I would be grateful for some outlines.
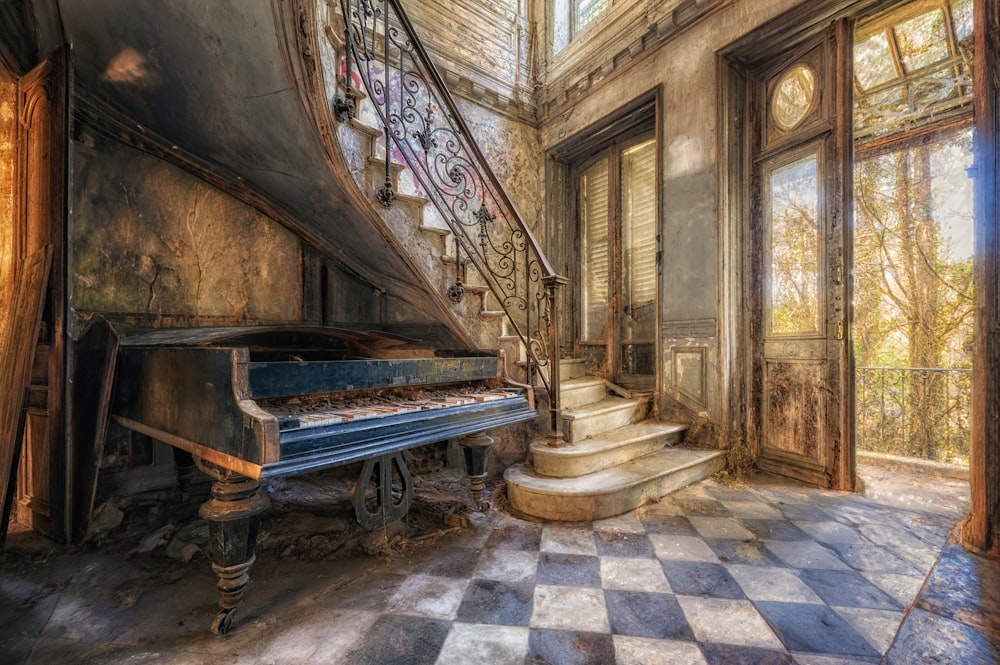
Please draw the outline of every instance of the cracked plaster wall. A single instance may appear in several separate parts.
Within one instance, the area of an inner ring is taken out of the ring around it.
[[[119,145],[95,147],[82,143],[73,144],[72,212],[69,231],[71,304],[76,311],[163,316],[214,317],[236,323],[282,322],[299,320],[301,313],[301,244],[297,237],[277,222],[180,169],[135,150]]]

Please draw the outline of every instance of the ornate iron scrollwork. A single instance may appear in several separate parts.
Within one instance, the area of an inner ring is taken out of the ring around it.
[[[556,401],[558,374],[551,361],[558,357],[557,317],[552,316],[551,290],[566,282],[555,273],[523,218],[517,211],[469,129],[398,0],[340,0],[346,24],[348,61],[352,62],[382,124],[385,135],[386,179],[376,196],[383,205],[391,205],[394,198],[390,169],[393,145],[420,185],[424,196],[437,207],[457,242],[507,315],[514,333],[520,338],[529,355],[527,382],[540,378]],[[447,294],[454,302],[461,302],[465,290],[460,272]]]

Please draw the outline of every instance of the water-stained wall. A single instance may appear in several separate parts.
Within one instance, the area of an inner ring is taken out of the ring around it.
[[[72,215],[69,231],[71,305],[76,311],[148,316],[216,317],[224,323],[298,321],[301,310],[301,243],[295,235],[266,216],[190,174],[153,157],[119,144],[104,142],[95,147],[93,140],[73,144]]]
[[[544,192],[544,156],[538,130],[532,125],[500,114],[494,110],[462,99],[457,99],[458,107],[487,160],[528,225],[537,233],[543,224],[545,211]]]

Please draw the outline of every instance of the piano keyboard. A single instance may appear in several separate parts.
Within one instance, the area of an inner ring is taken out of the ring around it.
[[[305,402],[298,399],[268,405],[267,410],[277,417],[280,431],[315,428],[352,422],[382,418],[391,416],[515,398],[521,397],[523,393],[517,390],[491,389],[487,390],[454,391],[421,391],[427,394],[415,399],[396,399],[371,395],[361,399],[344,402],[326,401],[318,404],[316,400]]]

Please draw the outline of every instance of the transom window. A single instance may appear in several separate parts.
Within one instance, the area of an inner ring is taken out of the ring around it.
[[[855,138],[860,140],[888,136],[939,121],[945,116],[967,112],[972,99],[972,0],[917,0],[904,9],[858,26],[854,50],[855,116]]]

